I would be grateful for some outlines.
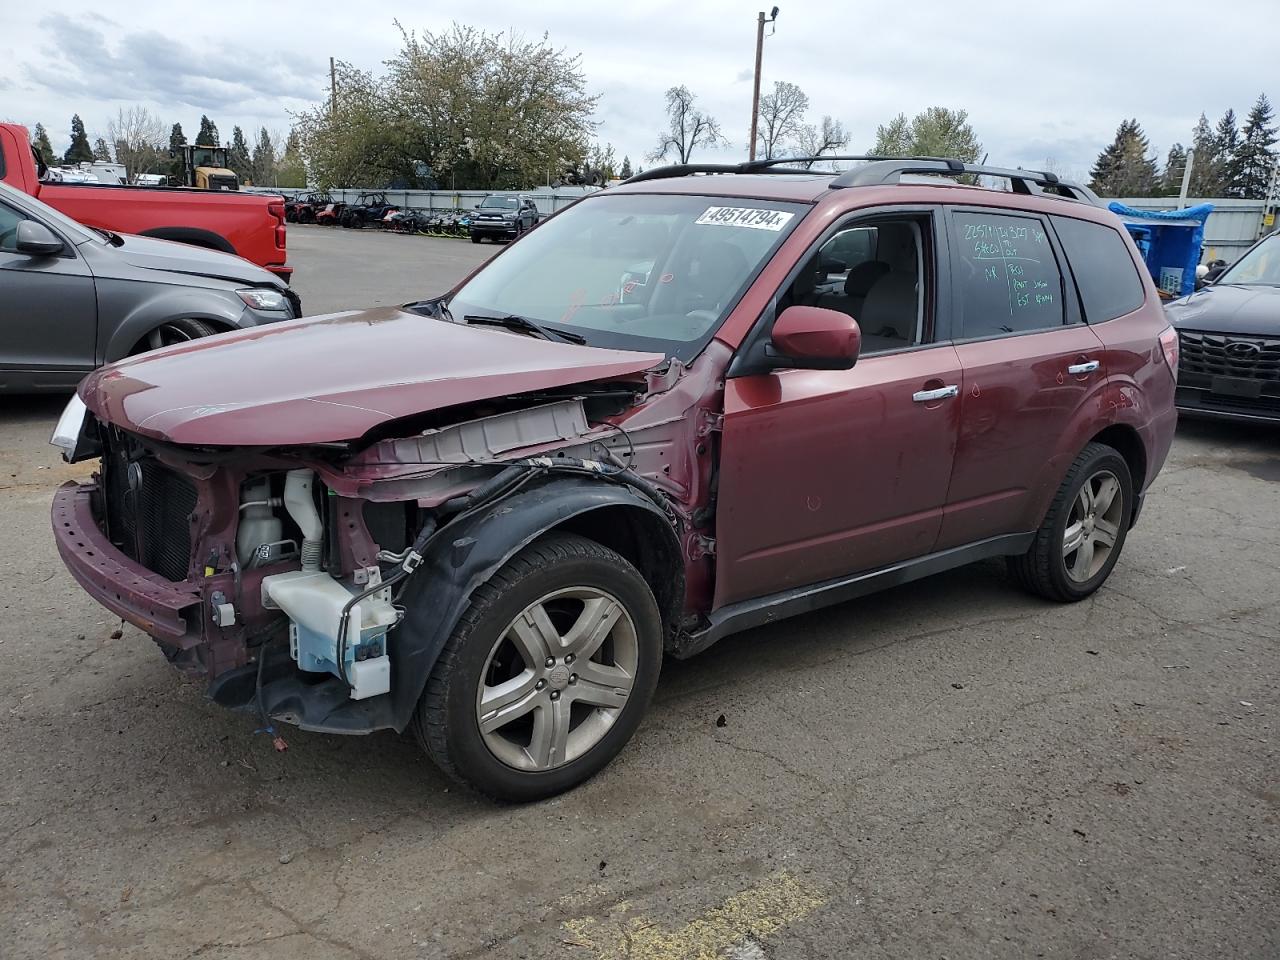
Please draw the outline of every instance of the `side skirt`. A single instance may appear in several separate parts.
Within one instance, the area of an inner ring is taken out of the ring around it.
[[[1003,535],[846,577],[830,580],[728,605],[711,613],[706,627],[688,635],[668,651],[679,660],[696,655],[727,635],[850,600],[985,559],[1025,553],[1032,543],[1035,533]]]

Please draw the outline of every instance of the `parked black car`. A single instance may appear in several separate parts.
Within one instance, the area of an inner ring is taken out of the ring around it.
[[[1208,286],[1165,307],[1179,335],[1180,356],[1176,405],[1184,413],[1235,420],[1280,422],[1280,234],[1271,234],[1258,242]]]
[[[479,243],[486,237],[497,239],[515,239],[537,224],[540,216],[536,206],[529,197],[493,194],[484,198],[477,207],[470,223],[470,237],[473,243]]]
[[[397,208],[396,204],[389,203],[385,194],[381,192],[366,192],[360,194],[356,202],[347,206],[340,217],[341,226],[359,229],[370,223],[379,224],[389,211]]]
[[[299,297],[277,276],[240,257],[191,245],[88,228],[7,184],[0,184],[0,392],[21,393],[70,390],[95,367],[131,355],[229,330],[266,324],[302,315]]]

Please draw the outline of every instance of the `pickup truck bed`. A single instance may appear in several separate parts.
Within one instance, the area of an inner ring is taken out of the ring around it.
[[[25,126],[0,123],[0,179],[83,224],[116,232],[184,242],[239,255],[289,281],[293,270],[287,264],[284,204],[283,197],[227,191],[212,191],[188,188],[149,187],[41,182]]]

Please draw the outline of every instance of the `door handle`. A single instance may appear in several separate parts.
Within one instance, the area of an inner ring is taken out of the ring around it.
[[[939,388],[928,390],[923,390],[915,392],[912,396],[913,402],[930,402],[957,397],[959,392],[958,385],[950,385]]]
[[[1074,375],[1088,374],[1097,371],[1100,366],[1100,362],[1096,360],[1086,362],[1077,364],[1069,365],[1067,369],[1068,373]]]

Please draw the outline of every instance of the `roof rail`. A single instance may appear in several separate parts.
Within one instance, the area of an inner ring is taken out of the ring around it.
[[[627,179],[622,183],[635,183],[661,179],[681,177],[698,173],[739,173],[741,164],[697,164],[684,163],[654,168],[639,173]]]
[[[913,157],[909,158],[879,159],[836,176],[829,186],[833,189],[899,183],[903,174],[916,174],[993,176],[1010,180],[1013,192],[1021,194],[1049,194],[1097,205],[1101,202],[1093,191],[1080,184],[1062,179],[1050,172],[996,167],[962,162],[951,158]]]
[[[865,161],[887,159],[879,156],[839,156],[826,155],[818,156],[759,159],[733,164],[703,164],[683,163],[653,168],[634,175],[622,183],[635,183],[660,179],[675,178],[699,173],[710,174],[735,174],[766,173],[789,174],[822,173],[801,167],[786,167],[782,165],[810,163],[821,161]]]
[[[1046,194],[1097,205],[1102,203],[1093,191],[1080,184],[1062,179],[1050,172],[996,167],[969,163],[952,158],[923,156],[897,158],[869,155],[826,155],[821,156],[760,159],[734,164],[678,164],[654,168],[631,177],[623,183],[634,183],[699,174],[746,174],[759,173],[792,174],[818,172],[793,165],[823,161],[860,161],[862,166],[836,174],[829,186],[833,189],[861,186],[897,184],[904,174],[993,176],[1010,180],[1013,192],[1021,194]]]

